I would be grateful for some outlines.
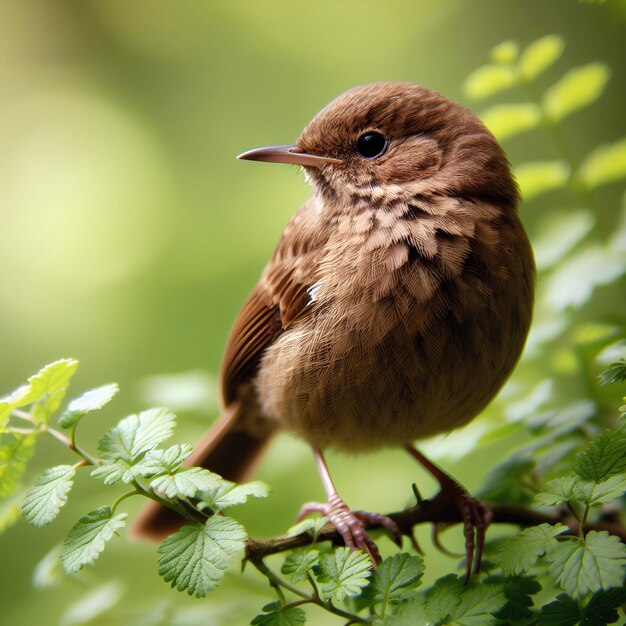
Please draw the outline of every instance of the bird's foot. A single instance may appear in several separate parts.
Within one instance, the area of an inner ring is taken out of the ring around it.
[[[473,497],[458,483],[448,476],[441,483],[441,491],[433,500],[433,502],[439,501],[455,507],[460,514],[464,530],[465,541],[466,571],[466,583],[471,575],[475,555],[475,565],[474,570],[476,574],[479,570],[484,549],[486,531],[493,518],[493,513],[487,505]]]
[[[307,515],[313,512],[318,512],[327,517],[331,523],[342,537],[346,546],[354,550],[362,550],[369,554],[374,564],[380,563],[381,559],[377,545],[366,532],[367,525],[376,524],[386,529],[397,544],[401,546],[402,540],[402,534],[397,524],[389,517],[379,514],[359,510],[351,511],[344,501],[337,495],[332,495],[326,503],[310,502],[303,505],[297,517],[297,521],[301,520]]]

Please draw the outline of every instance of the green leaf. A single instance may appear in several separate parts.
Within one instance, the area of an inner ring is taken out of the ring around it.
[[[515,174],[524,200],[528,201],[542,194],[552,190],[561,188],[567,181],[570,175],[570,166],[564,161],[546,161],[542,162],[531,162],[523,164],[515,168]]]
[[[568,72],[554,85],[545,93],[543,104],[546,115],[554,121],[559,121],[572,113],[593,103],[600,97],[610,76],[610,69],[603,63],[592,63],[581,67],[572,69]]]
[[[604,531],[589,531],[583,544],[578,538],[572,538],[549,545],[546,554],[546,560],[551,563],[548,571],[558,585],[573,598],[584,598],[588,593],[621,586],[626,572],[626,547],[619,538]]]
[[[219,516],[213,516],[203,525],[185,525],[179,531],[165,539],[158,549],[159,557],[159,574],[180,591],[186,590],[191,595],[202,597],[218,586],[224,576],[224,572],[232,563],[236,554],[243,550],[246,537],[245,529],[231,518]]]
[[[592,189],[600,186],[618,181],[626,177],[626,137],[612,144],[601,146],[592,152],[583,162],[580,167],[579,174],[580,178],[587,187]]]
[[[77,398],[71,401],[67,409],[61,416],[58,421],[59,426],[65,428],[69,428],[87,413],[100,409],[107,405],[118,392],[120,387],[115,383],[112,383],[87,391]]]
[[[543,219],[537,229],[537,234],[533,239],[533,247],[538,270],[545,270],[560,262],[566,254],[572,250],[590,231],[594,227],[595,219],[589,211],[580,211],[568,210],[567,212],[553,211]]]
[[[40,398],[33,394],[30,385],[25,385],[20,387],[7,396],[3,397],[0,401],[0,435],[4,429],[3,427],[10,415],[13,409],[25,406],[31,404]]]
[[[102,584],[90,590],[79,599],[71,604],[63,613],[59,622],[59,626],[76,626],[87,623],[92,621],[109,610],[119,602],[124,594],[125,590],[123,586],[120,582],[114,580]]]
[[[490,52],[490,56],[493,62],[500,64],[509,64],[516,61],[519,51],[519,46],[517,42],[511,40],[507,40],[493,48]]]
[[[488,626],[499,623],[493,614],[504,607],[507,601],[501,584],[497,582],[485,582],[478,584],[473,583],[466,587],[462,580],[454,575],[449,575],[438,580],[426,594],[424,610],[432,624],[454,624],[460,626]]]
[[[626,589],[622,588],[616,588],[606,591],[599,591],[595,593],[582,611],[582,615],[581,624],[588,626],[602,626],[617,622],[620,618],[617,609],[626,603]]]
[[[624,382],[626,379],[626,360],[623,359],[618,362],[612,363],[607,370],[606,370],[599,375],[600,383],[603,386]]]
[[[571,501],[575,496],[575,488],[581,481],[576,475],[567,475],[549,481],[543,488],[541,492],[536,495],[535,499],[538,504],[545,506],[556,506]]]
[[[121,483],[128,484],[143,474],[136,469],[138,467],[121,459],[114,461],[105,461],[104,464],[98,466],[91,472],[91,476],[98,479],[102,479],[106,485],[113,485]]]
[[[560,57],[564,48],[564,42],[562,38],[556,35],[547,35],[529,44],[522,54],[519,63],[520,70],[523,76],[528,80],[532,80],[544,71]]]
[[[485,65],[474,71],[466,80],[464,84],[464,90],[468,97],[477,100],[483,99],[488,97],[513,86],[517,81],[517,75],[516,71],[513,67],[506,65]]]
[[[314,549],[302,548],[293,550],[288,554],[281,568],[283,574],[290,574],[292,582],[297,583],[307,580],[309,571],[319,562],[319,551]]]
[[[46,366],[35,375],[29,378],[30,394],[38,399],[31,412],[34,418],[45,422],[59,407],[65,395],[70,382],[78,367],[78,361],[73,359],[61,359]]]
[[[214,511],[222,511],[232,506],[244,504],[250,496],[258,498],[266,498],[269,494],[269,488],[267,484],[260,481],[256,481],[239,485],[223,479],[214,483],[209,489],[196,494],[200,501],[198,504],[199,509],[209,508]]]
[[[536,626],[575,626],[579,624],[581,616],[578,603],[565,594],[561,594],[557,596],[556,600],[542,607],[541,612],[536,622]]]
[[[306,615],[303,609],[298,607],[282,608],[279,602],[273,602],[263,607],[264,614],[257,615],[251,622],[251,626],[300,626],[306,623]]]
[[[327,517],[321,516],[323,517],[305,519],[295,524],[286,531],[289,536],[296,536],[300,534],[307,533],[313,537],[314,542],[318,540],[319,535],[323,529],[328,523],[329,521]]]
[[[518,623],[522,620],[530,618],[532,614],[531,608],[534,603],[531,596],[540,592],[542,587],[533,577],[517,576],[512,577],[491,577],[486,580],[491,581],[498,582],[502,585],[507,602],[502,608],[495,613],[496,618],[512,624]]]
[[[150,485],[155,491],[163,495],[167,498],[172,499],[183,497],[192,497],[196,496],[197,492],[205,492],[210,491],[213,486],[222,481],[221,477],[205,469],[196,467],[182,469],[174,474],[163,475],[153,479]]]
[[[166,409],[157,408],[144,411],[137,415],[131,415],[123,419],[113,428],[107,432],[99,442],[99,449],[104,459],[113,460],[122,459],[132,464],[144,453],[153,449],[172,435],[176,420],[175,416]]]
[[[622,497],[626,491],[626,474],[614,475],[600,483],[596,483],[589,481],[580,481],[575,488],[576,499],[593,507],[612,502],[618,498]]]
[[[0,498],[4,498],[17,490],[19,486],[19,482],[26,468],[26,464],[33,455],[36,441],[38,435],[38,431],[34,431],[26,435],[13,433],[2,435],[0,439]]]
[[[127,514],[123,513],[113,517],[111,507],[103,506],[89,513],[80,519],[70,530],[64,542],[61,554],[61,560],[64,570],[69,574],[79,571],[85,564],[93,564],[105,548],[106,544],[118,530],[125,526]]]
[[[626,433],[622,430],[606,430],[586,447],[584,451],[577,456],[575,467],[575,472],[584,479],[599,483],[614,475],[626,473]]]
[[[537,127],[541,120],[541,110],[537,105],[530,103],[521,103],[517,104],[505,104],[495,105],[483,112],[480,116],[483,122],[496,137],[501,141],[523,132]]]
[[[367,584],[371,565],[370,557],[362,551],[353,551],[346,547],[340,547],[323,556],[315,570],[317,580],[321,585],[321,592],[325,599],[333,598],[340,601],[347,597],[356,597]]]
[[[42,527],[53,521],[67,501],[68,494],[73,485],[73,478],[75,474],[75,468],[69,465],[59,465],[44,471],[35,484],[27,493],[22,508],[22,513],[29,524],[38,527]]]
[[[19,520],[21,515],[21,505],[24,495],[23,491],[18,491],[7,498],[0,500],[0,534],[4,532]]]
[[[384,617],[389,607],[411,599],[416,593],[415,589],[421,584],[421,578],[424,572],[424,564],[421,557],[404,553],[398,553],[384,560],[374,572],[364,593],[372,600],[372,604],[381,604],[379,616]]]
[[[568,526],[561,524],[550,525],[545,523],[540,525],[524,529],[515,536],[505,540],[499,545],[496,561],[505,576],[522,574],[530,570],[535,564],[540,556],[544,555],[550,546],[558,545],[558,541],[553,538],[569,530]]]
[[[37,589],[51,588],[57,586],[61,580],[63,573],[60,557],[62,546],[57,544],[37,563],[33,571],[32,578],[32,585]]]

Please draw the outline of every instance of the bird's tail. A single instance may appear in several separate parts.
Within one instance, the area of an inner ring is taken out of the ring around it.
[[[272,422],[259,416],[258,409],[250,410],[250,404],[237,401],[228,406],[220,418],[198,443],[193,453],[186,461],[185,465],[203,467],[233,482],[243,482],[250,476],[256,467],[276,428]],[[150,502],[143,510],[130,529],[134,538],[160,540],[179,529],[184,523],[184,519],[174,511],[155,502]]]

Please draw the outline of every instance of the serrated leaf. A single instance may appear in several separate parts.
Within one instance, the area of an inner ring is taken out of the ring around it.
[[[122,483],[128,484],[141,475],[136,466],[121,459],[114,461],[106,461],[101,465],[97,466],[91,473],[92,477],[103,480],[106,485],[112,485]]]
[[[26,435],[13,433],[2,435],[0,439],[0,498],[5,498],[17,490],[19,486],[21,478],[26,468],[26,464],[33,455],[38,431],[34,431]]]
[[[570,175],[570,166],[564,161],[544,161],[542,162],[530,162],[522,164],[515,168],[515,176],[519,185],[524,200],[528,201],[545,193],[552,190],[562,188],[567,181]]]
[[[298,607],[282,608],[279,602],[274,602],[263,607],[264,614],[257,615],[251,622],[251,626],[300,626],[306,623],[306,615],[303,609]]]
[[[464,587],[463,583],[455,574],[451,574],[437,580],[431,588],[425,594],[424,610],[428,617],[432,622],[437,624],[444,623],[449,623],[449,617],[453,613],[460,602],[460,598]]]
[[[518,104],[505,104],[495,105],[486,110],[480,115],[481,119],[498,140],[503,141],[511,137],[526,131],[537,127],[541,121],[541,110],[537,105],[530,103],[520,103]]]
[[[578,603],[564,593],[557,596],[556,600],[542,607],[541,612],[536,621],[537,626],[575,626],[579,624],[581,615]]]
[[[580,179],[584,182],[587,187],[592,189],[600,186],[618,181],[626,177],[626,138],[612,144],[601,146],[592,152],[583,162],[580,167],[579,174]]]
[[[90,412],[101,409],[108,404],[119,391],[119,387],[116,383],[112,383],[87,391],[77,398],[71,401],[67,409],[61,416],[58,421],[59,426],[65,428],[69,428],[75,424],[81,417]]]
[[[529,44],[523,52],[519,62],[520,71],[526,79],[531,80],[535,78],[544,71],[560,57],[564,48],[564,42],[562,38],[556,35],[547,35]]]
[[[512,40],[507,40],[494,47],[490,52],[490,56],[493,62],[500,64],[509,64],[514,62],[517,58],[519,51],[519,47],[518,43]]]
[[[179,470],[183,462],[189,457],[192,452],[192,447],[188,444],[176,444],[165,449],[158,449],[149,451],[136,467],[140,468],[140,471],[143,476],[148,476],[163,472],[173,473]]]
[[[175,416],[166,409],[158,408],[144,411],[137,415],[131,415],[123,419],[113,428],[107,432],[99,442],[99,449],[104,459],[113,460],[122,459],[132,464],[144,453],[153,449],[171,436],[176,422]]]
[[[323,528],[327,525],[329,521],[327,517],[323,516],[318,518],[310,518],[302,520],[291,527],[286,531],[289,536],[296,536],[300,534],[307,533],[313,537],[315,542]]]
[[[626,589],[622,588],[611,589],[607,591],[599,591],[594,594],[582,611],[581,625],[591,626],[611,624],[617,622],[620,618],[617,609],[626,603]]]
[[[3,431],[3,425],[8,419],[13,409],[29,405],[40,398],[32,393],[31,385],[24,385],[12,392],[7,396],[3,397],[0,401],[0,435]]]
[[[205,469],[196,467],[182,469],[174,474],[163,475],[153,479],[150,485],[153,489],[167,498],[172,499],[183,497],[194,497],[199,492],[209,491],[213,486],[222,481],[221,477]]]
[[[346,547],[340,547],[323,556],[315,570],[316,578],[321,585],[321,594],[327,599],[332,598],[340,601],[348,597],[357,597],[368,583],[371,564],[370,557],[362,551],[353,551]]]
[[[626,361],[623,359],[618,362],[611,363],[608,369],[602,372],[599,376],[600,384],[603,386],[624,382],[626,379]]]
[[[421,584],[421,578],[424,572],[424,564],[421,557],[404,553],[398,553],[384,560],[374,572],[364,593],[370,598],[373,604],[380,604],[380,617],[384,617],[389,607],[411,599],[416,593],[415,589]]]
[[[530,570],[535,564],[540,556],[544,555],[549,547],[559,544],[555,537],[569,530],[567,526],[560,524],[551,525],[545,523],[540,525],[524,529],[514,537],[505,540],[500,544],[495,561],[501,568],[505,576],[522,574]]]
[[[615,475],[600,483],[596,483],[589,481],[581,481],[576,485],[574,490],[576,499],[593,507],[612,502],[616,499],[623,496],[626,491],[626,474]]]
[[[575,488],[581,481],[576,475],[566,475],[568,476],[559,477],[548,482],[543,488],[541,492],[536,495],[535,499],[538,504],[545,506],[556,506],[571,501],[575,496]]]
[[[570,114],[595,102],[602,93],[610,75],[610,69],[603,63],[592,63],[581,67],[572,69],[568,72],[554,85],[546,91],[543,102],[544,111],[553,121],[559,121]]]
[[[248,497],[264,498],[269,495],[269,486],[261,481],[256,481],[239,485],[222,479],[214,484],[210,489],[202,491],[195,496],[201,501],[197,504],[200,509],[209,508],[214,511],[222,511],[232,506],[243,504],[247,501]]]
[[[59,407],[65,395],[68,386],[79,365],[78,361],[73,359],[61,359],[46,366],[35,375],[28,379],[32,396],[39,398],[31,411],[32,416],[38,420],[46,421]]]
[[[621,586],[626,572],[626,547],[619,538],[604,531],[589,531],[585,538],[584,543],[576,538],[567,539],[561,542],[556,542],[548,546],[546,560],[551,563],[548,571],[556,583],[573,598],[585,597],[589,593]]]
[[[606,430],[586,447],[584,451],[577,456],[575,467],[575,472],[584,479],[599,483],[614,475],[626,473],[626,433],[622,430]]]
[[[319,550],[304,548],[300,549],[292,550],[287,556],[281,568],[281,573],[290,575],[292,582],[296,583],[303,582],[307,579],[309,571],[319,562]]]
[[[125,526],[127,514],[123,513],[113,517],[111,507],[103,506],[89,513],[80,519],[70,530],[64,542],[61,554],[61,560],[64,570],[69,574],[79,571],[85,564],[93,564],[105,548],[106,544],[118,530]]]
[[[42,527],[53,521],[67,501],[68,494],[73,485],[73,478],[75,474],[75,468],[69,465],[59,465],[45,471],[38,479],[33,487],[28,491],[22,506],[22,513],[29,524],[38,527]]]
[[[493,615],[503,608],[507,601],[502,584],[495,582],[484,582],[476,585],[464,588],[459,602],[450,615],[450,623],[462,626],[486,626],[500,622]]]
[[[246,537],[245,529],[230,517],[213,516],[203,525],[185,525],[179,531],[165,539],[158,549],[159,557],[159,574],[180,591],[186,590],[188,594],[202,597],[218,586],[224,575],[224,571],[229,567],[237,553],[243,550]]]
[[[509,88],[517,82],[517,73],[513,67],[506,65],[485,65],[474,71],[466,80],[464,84],[464,90],[468,97],[476,100],[483,99]]]
[[[507,601],[505,605],[494,614],[497,618],[511,624],[515,624],[532,616],[531,608],[534,604],[532,596],[540,592],[543,588],[533,577],[519,576],[512,577],[491,577],[487,579],[499,582],[503,587],[504,593]]]
[[[90,622],[109,610],[119,602],[124,594],[125,590],[122,584],[117,581],[109,581],[90,590],[79,599],[71,604],[63,613],[59,622],[59,626],[76,626]]]

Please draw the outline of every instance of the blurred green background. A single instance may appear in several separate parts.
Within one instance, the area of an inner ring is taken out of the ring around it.
[[[80,425],[82,442],[94,449],[99,434],[117,418],[155,403],[172,405],[182,417],[177,439],[193,442],[216,415],[214,379],[232,321],[259,274],[288,218],[310,193],[297,169],[238,162],[233,157],[243,150],[265,144],[293,142],[309,119],[332,98],[354,85],[383,79],[420,82],[480,111],[461,91],[466,76],[488,60],[489,49],[507,38],[526,44],[550,32],[563,36],[567,44],[562,64],[547,72],[548,83],[572,66],[602,60],[614,70],[600,103],[586,113],[573,115],[563,126],[574,163],[598,145],[626,136],[624,56],[626,2],[460,1],[348,1],[242,0],[169,2],[162,0],[0,1],[0,396],[48,362],[64,356],[81,359],[73,392],[116,380],[123,390],[105,413]],[[114,499],[84,477],[80,477],[68,507],[51,526],[40,532],[21,522],[0,537],[0,623],[57,623],[69,603],[100,582],[118,580],[104,599],[122,595],[116,613],[98,622],[139,624],[151,608],[166,616],[163,602],[173,605],[174,623],[246,624],[270,595],[259,576],[242,577],[201,601],[169,591],[158,577],[154,548],[114,541],[94,568],[52,589],[33,590],[32,569],[79,515]],[[275,489],[271,499],[253,503],[237,515],[253,535],[276,534],[288,528],[301,502],[323,495],[307,447],[285,437],[278,441],[258,473]],[[373,457],[353,458],[331,454],[330,461],[343,497],[359,509],[394,510],[406,505],[414,479],[428,496],[435,485],[401,452],[385,451]],[[479,456],[471,454],[472,426],[466,435],[427,448],[472,489],[476,489],[493,463],[507,452],[498,444]],[[513,163],[552,157],[546,137],[531,133],[504,144]],[[596,193],[596,206],[613,206],[595,217],[606,233],[616,224],[621,198],[614,184]],[[534,239],[551,204],[560,204],[558,192],[522,206],[522,216]],[[34,471],[72,458],[52,442],[44,442],[35,458]],[[433,551],[424,532],[429,578],[453,569],[453,562]],[[612,292],[598,291],[593,311],[624,310]],[[459,529],[445,534],[447,546],[460,547]],[[522,367],[513,381],[522,384],[530,369]],[[310,623],[326,623],[311,610]],[[534,364],[532,380],[542,379]]]

